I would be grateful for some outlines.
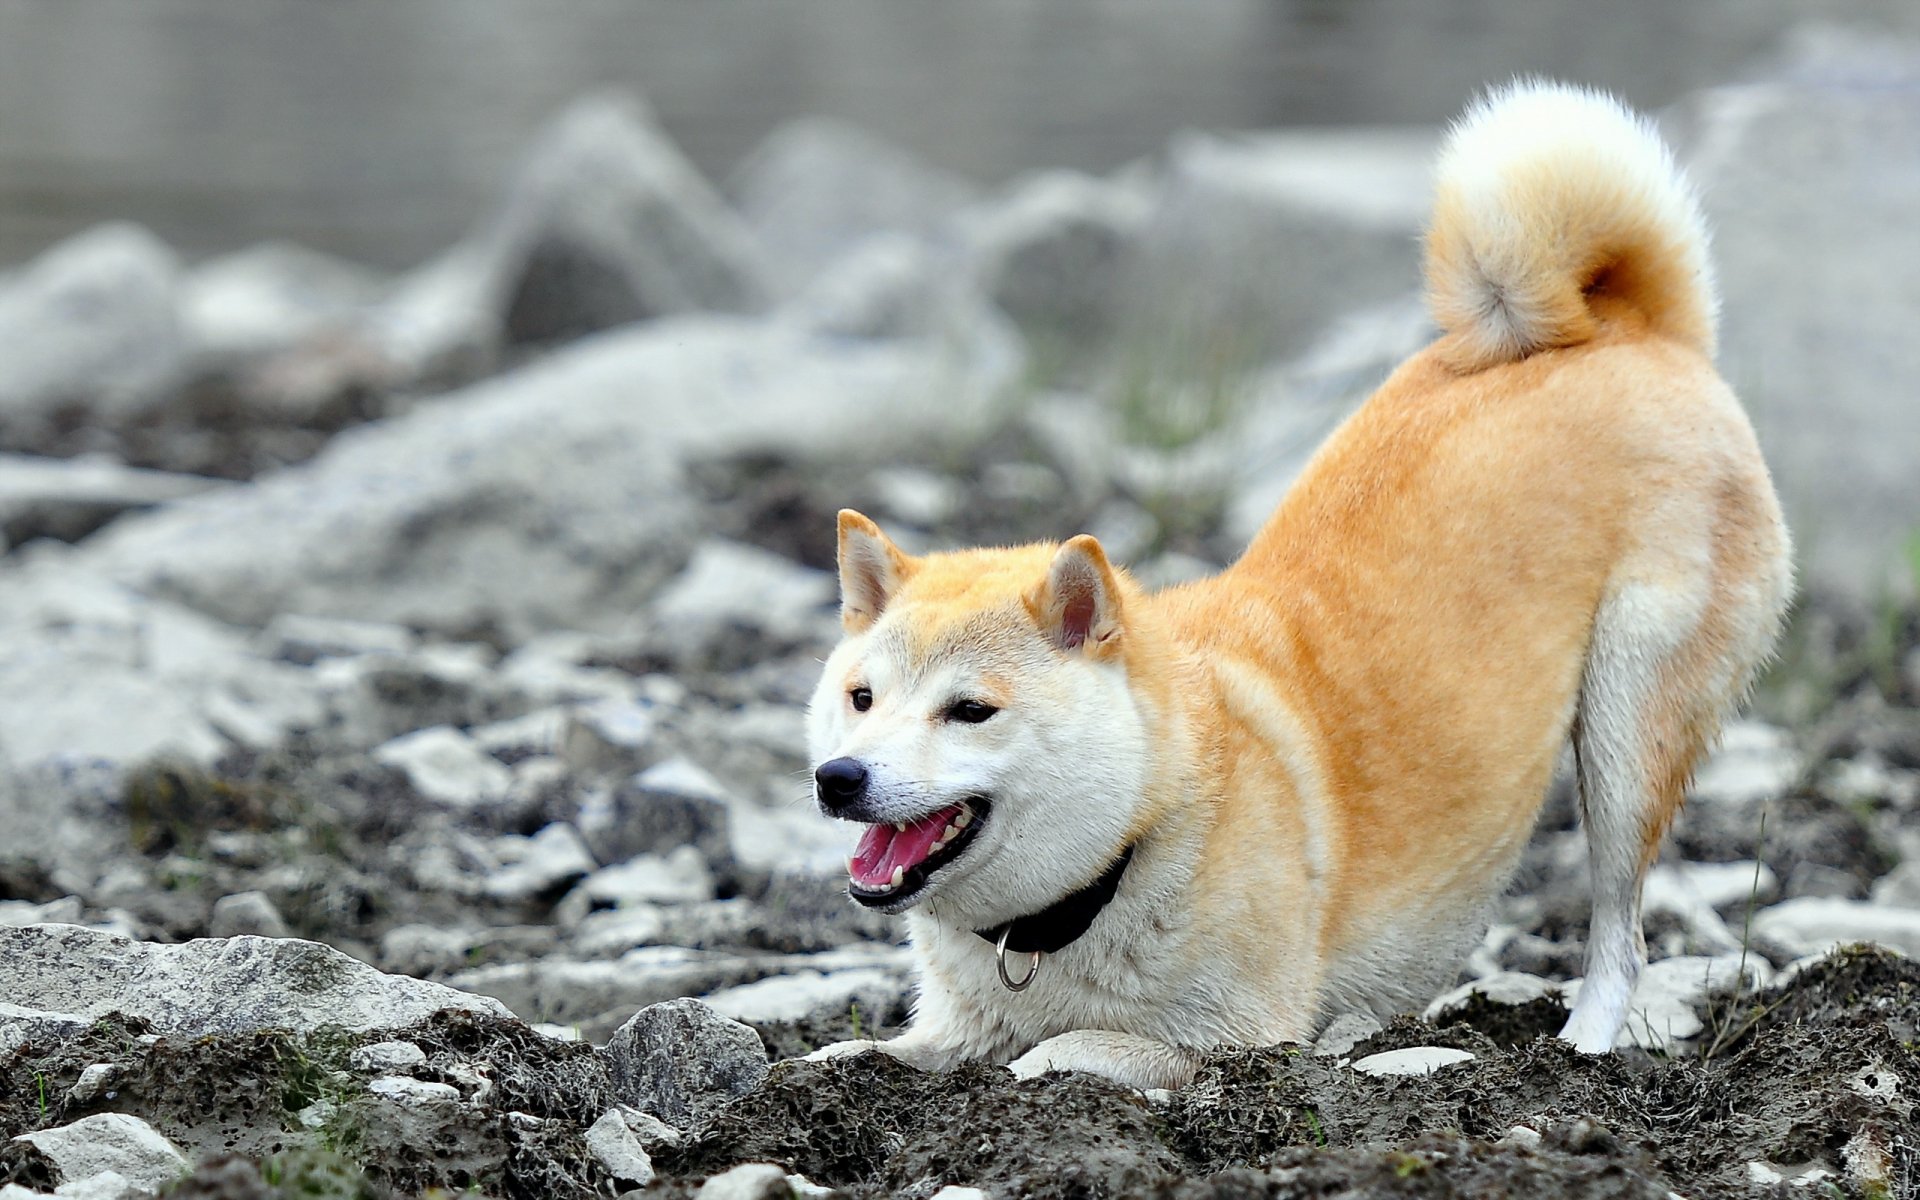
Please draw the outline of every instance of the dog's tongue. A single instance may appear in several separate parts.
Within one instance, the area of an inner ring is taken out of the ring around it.
[[[878,887],[890,884],[895,868],[910,869],[925,861],[933,852],[946,826],[963,811],[959,805],[909,824],[902,832],[890,824],[870,825],[862,836],[849,865],[849,873],[854,883],[867,887]]]

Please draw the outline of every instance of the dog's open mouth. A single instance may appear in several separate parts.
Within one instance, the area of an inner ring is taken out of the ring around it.
[[[934,872],[954,860],[976,836],[987,814],[986,802],[977,798],[951,806],[910,823],[868,825],[848,863],[850,880],[849,893],[854,900],[869,907],[887,907],[909,898],[923,887]]]

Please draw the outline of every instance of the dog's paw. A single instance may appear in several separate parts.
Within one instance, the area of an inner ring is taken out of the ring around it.
[[[861,1039],[834,1043],[816,1050],[804,1056],[802,1061],[819,1062],[846,1057],[880,1049],[880,1043],[870,1039]]]
[[[1006,1068],[1016,1079],[1025,1080],[1037,1078],[1051,1071],[1067,1068],[1053,1062],[1044,1044],[1010,1062]]]

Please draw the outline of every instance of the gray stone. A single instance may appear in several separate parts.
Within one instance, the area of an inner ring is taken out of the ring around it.
[[[632,1187],[644,1187],[654,1178],[654,1168],[649,1155],[618,1109],[609,1109],[585,1133],[586,1147],[617,1182]]]
[[[576,921],[591,911],[610,908],[625,909],[640,906],[688,904],[715,899],[715,879],[703,855],[692,845],[682,845],[664,855],[644,854],[590,873],[556,909],[556,919],[564,920],[571,913]]]
[[[291,243],[266,242],[196,264],[181,283],[180,317],[189,351],[199,359],[217,362],[252,359],[290,350],[306,340],[350,329],[365,309],[381,297],[389,282],[370,269]]]
[[[150,403],[178,382],[184,368],[184,347],[177,314],[180,266],[177,256],[147,231],[130,224],[100,226],[59,244],[0,283],[0,418],[15,423],[44,421],[62,406],[78,404],[100,421],[112,422]]]
[[[78,924],[83,914],[85,905],[75,895],[39,904],[14,900],[0,901],[0,926],[21,926],[45,923]]]
[[[1800,954],[1816,954],[1847,943],[1866,942],[1882,945],[1910,956],[1920,957],[1920,910],[1831,897],[1801,896],[1761,910],[1753,916],[1753,934]]]
[[[1747,719],[1728,723],[1715,750],[1698,770],[1688,794],[1693,801],[1737,807],[1749,806],[1778,796],[1797,781],[1805,767],[1787,732],[1755,720]]]
[[[417,640],[410,630],[398,625],[338,618],[317,617],[282,612],[272,618],[261,636],[264,651],[271,656],[308,666],[323,658],[375,655],[401,656],[416,649]]]
[[[245,1033],[264,1028],[285,1028],[300,1034],[331,1025],[351,1030],[398,1029],[450,1007],[505,1017],[509,1012],[497,1002],[419,980],[385,975],[334,949],[306,941],[249,937],[198,940],[176,945],[151,944],[74,926],[0,927],[0,992],[14,1005],[93,1020],[115,1011],[150,1020],[159,1031],[196,1035]],[[27,1019],[0,1008],[0,1031]]]
[[[318,684],[299,669],[259,658],[238,631],[176,604],[153,599],[74,566],[72,553],[0,567],[0,758],[18,771],[44,764],[101,761],[125,766],[164,754],[199,763],[211,762],[230,747],[219,702],[224,700],[245,715],[254,734],[314,723],[321,715]]]
[[[1616,1039],[1616,1047],[1636,1046],[1666,1055],[1677,1051],[1705,1030],[1699,1011],[1701,1004],[1711,992],[1740,985],[1754,991],[1770,982],[1772,970],[1760,955],[1734,953],[1707,956],[1683,956],[1654,961],[1641,971],[1628,1011],[1627,1022]],[[1565,1001],[1570,1007],[1576,1002],[1583,980],[1565,985]]]
[[[777,290],[784,295],[795,294],[826,268],[875,235],[930,236],[974,195],[974,188],[961,178],[929,166],[905,151],[841,121],[807,117],[779,128],[740,164],[726,188],[765,252]]]
[[[424,1064],[428,1057],[416,1043],[405,1041],[387,1041],[358,1047],[350,1055],[350,1065],[356,1070],[370,1072],[397,1073]]]
[[[459,1089],[449,1084],[419,1080],[408,1076],[392,1075],[373,1079],[368,1084],[368,1090],[374,1095],[403,1107],[415,1108],[457,1103],[462,1099]]]
[[[168,1140],[139,1118],[123,1113],[101,1113],[62,1126],[17,1136],[12,1142],[33,1147],[50,1165],[59,1185],[79,1182],[109,1171],[117,1173],[136,1186],[155,1192],[177,1180],[189,1167],[186,1157]]]
[[[1450,1066],[1474,1060],[1476,1056],[1467,1051],[1448,1047],[1419,1046],[1373,1054],[1352,1062],[1352,1069],[1363,1074],[1379,1077],[1427,1075]]]
[[[1312,1052],[1317,1056],[1344,1057],[1359,1043],[1381,1031],[1383,1027],[1378,1019],[1367,1013],[1342,1013],[1333,1018],[1315,1041]]]
[[[554,822],[528,837],[511,835],[493,840],[489,846],[500,865],[485,879],[484,894],[498,900],[521,900],[556,894],[595,869],[594,858],[577,831],[566,822]]]
[[[1875,882],[1871,892],[1872,900],[1878,905],[1900,909],[1920,910],[1920,859],[1909,859]]]
[[[618,1104],[613,1111],[617,1112],[644,1148],[649,1150],[678,1145],[683,1139],[682,1132],[654,1116],[630,1105]]]
[[[709,1110],[756,1089],[769,1073],[765,1047],[755,1030],[721,1016],[699,1001],[682,999],[655,1004],[639,1011],[614,1034],[606,1049],[617,1098],[683,1129]]]
[[[107,1093],[121,1073],[121,1066],[111,1063],[95,1063],[86,1066],[68,1093],[68,1103],[75,1105],[88,1105]]]
[[[904,972],[879,968],[860,968],[834,972],[803,971],[768,978],[711,993],[703,998],[717,1013],[736,1020],[757,1023],[800,1020],[818,1012],[846,1013],[853,1004],[869,1015],[890,1011],[907,993],[908,983]]]
[[[208,927],[209,937],[226,938],[245,935],[255,935],[272,938],[284,938],[290,935],[289,926],[269,897],[261,891],[247,891],[222,897],[213,904]]]
[[[110,459],[90,457],[61,459],[0,452],[0,549],[43,537],[70,542],[80,540],[123,513],[225,486],[224,481],[192,475],[131,468]]]
[[[1029,337],[1042,347],[1043,355],[1103,348],[1115,331],[1115,321],[1153,201],[1152,193],[1132,180],[1108,181],[1059,170],[1024,179],[1006,195],[969,213],[967,232],[974,268],[982,291]]]
[[[1910,448],[1920,443],[1920,408],[1905,399],[1920,368],[1920,340],[1912,336],[1910,314],[1920,310],[1920,226],[1912,218],[1912,198],[1920,192],[1920,157],[1889,151],[1920,142],[1920,42],[1812,25],[1792,35],[1779,59],[1748,82],[1702,91],[1680,104],[1669,120],[1710,221],[1722,309],[1718,363],[1751,415],[1798,541],[1796,564],[1805,579],[1862,595],[1874,595],[1896,565],[1920,507],[1920,480]]]
[[[448,632],[495,626],[511,641],[539,628],[611,629],[622,625],[691,550],[694,498],[681,472],[689,459],[773,450],[804,459],[857,443],[878,460],[901,446],[975,434],[998,416],[997,396],[1019,363],[959,361],[922,342],[861,342],[811,337],[778,323],[688,316],[584,341],[518,370],[334,437],[316,459],[238,487],[124,517],[80,546],[75,558],[149,594],[167,594],[237,624],[259,626],[279,612],[351,617]]]
[[[610,697],[570,709],[558,745],[559,756],[571,769],[593,774],[631,774],[649,765],[657,753],[656,737],[657,721],[649,707],[624,697]]]
[[[1256,363],[1305,348],[1334,314],[1399,295],[1419,285],[1419,245],[1435,138],[1433,130],[1343,129],[1233,137],[1188,134],[1174,140],[1165,178],[1133,257],[1121,328],[1156,368],[1182,374]]]
[[[1436,1023],[1444,1023],[1451,1012],[1478,996],[1498,1004],[1521,1005],[1545,997],[1560,997],[1566,992],[1566,985],[1524,972],[1501,971],[1456,987],[1433,1000],[1424,1011],[1423,1019]]]
[[[725,864],[732,856],[730,836],[731,806],[725,787],[690,760],[675,758],[652,766],[610,793],[601,807],[581,813],[579,829],[600,862],[622,862],[643,853],[663,854],[681,845],[693,845],[711,865]]]
[[[661,131],[646,107],[633,97],[607,93],[578,101],[544,131],[512,187],[498,220],[505,253],[500,280],[503,325],[510,342],[559,342],[632,321],[697,310],[750,311],[762,305],[765,290],[751,235],[713,189]]]
[[[403,771],[414,791],[425,799],[460,809],[472,809],[493,803],[504,797],[512,784],[512,773],[463,732],[444,724],[403,735],[375,748],[372,755],[376,762]]]
[[[660,628],[667,642],[689,648],[681,652],[686,655],[710,653],[722,639],[745,640],[776,646],[818,638],[823,627],[832,622],[838,584],[825,572],[804,567],[763,549],[722,539],[710,539],[697,546],[686,568],[660,591],[649,607],[650,617]]]
[[[784,1168],[774,1164],[757,1163],[739,1165],[706,1180],[695,1194],[698,1200],[792,1200],[794,1189]]]
[[[53,1195],[59,1200],[148,1200],[153,1194],[152,1190],[138,1184],[116,1171],[108,1170],[78,1181],[60,1186]]]

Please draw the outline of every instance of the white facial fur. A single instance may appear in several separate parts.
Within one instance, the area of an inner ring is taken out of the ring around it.
[[[1040,910],[1095,879],[1121,849],[1143,799],[1149,744],[1144,717],[1129,692],[1121,664],[1092,662],[1081,650],[1057,650],[1024,615],[1001,614],[987,637],[967,637],[964,631],[930,641],[933,648],[916,654],[909,628],[925,636],[912,604],[893,605],[870,630],[847,637],[829,658],[809,711],[809,741],[814,764],[849,756],[866,765],[875,818],[909,821],[976,796],[991,805],[983,827],[957,859],[942,868],[903,906],[958,925],[983,928]],[[943,713],[962,696],[989,700],[1001,709],[979,725],[944,718]],[[873,690],[872,708],[857,713],[848,701],[849,680]]]

